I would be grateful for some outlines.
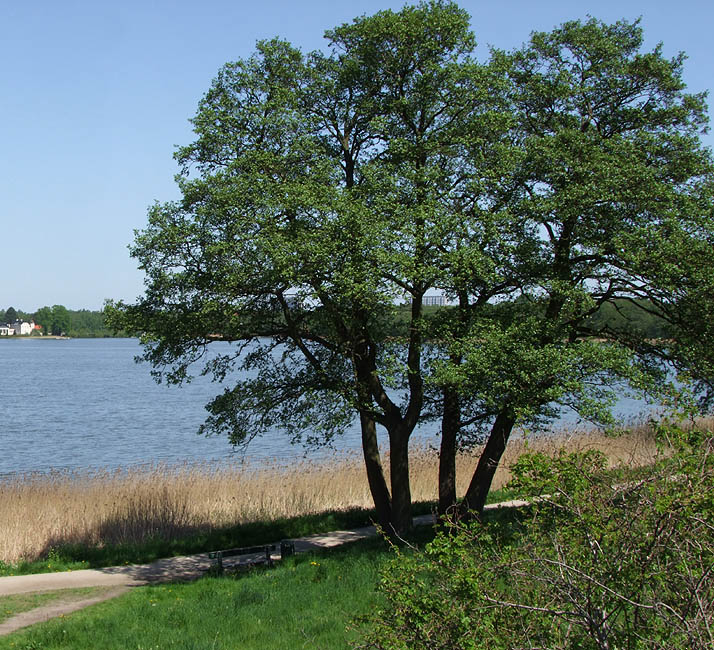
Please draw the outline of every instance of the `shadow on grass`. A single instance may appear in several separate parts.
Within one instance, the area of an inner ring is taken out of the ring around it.
[[[160,559],[235,547],[252,546],[334,531],[351,529],[371,525],[375,517],[375,510],[354,508],[266,521],[250,522],[222,528],[192,527],[149,512],[133,512],[132,517],[105,521],[93,537],[97,539],[110,539],[117,536],[117,530],[132,541],[115,543],[93,544],[62,536],[51,538],[43,549],[42,559],[34,562],[22,562],[16,565],[0,565],[0,575],[15,575],[152,563]],[[413,512],[415,516],[434,513],[434,502],[414,503]],[[504,494],[496,494],[497,498],[503,498]]]

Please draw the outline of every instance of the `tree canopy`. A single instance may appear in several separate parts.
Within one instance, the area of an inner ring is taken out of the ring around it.
[[[15,322],[18,318],[18,314],[14,307],[10,306],[4,313],[3,319],[3,323],[11,324]]]
[[[52,319],[50,332],[54,335],[66,335],[70,329],[71,325],[71,317],[69,312],[65,306],[61,305],[54,305],[52,308]]]
[[[494,51],[486,64],[476,61],[468,15],[454,3],[435,1],[361,17],[326,33],[330,51],[305,54],[282,40],[260,41],[254,56],[223,66],[192,119],[196,141],[178,150],[180,201],[152,205],[147,228],[137,234],[132,253],[146,273],[146,294],[135,304],[108,304],[109,322],[116,328],[143,334],[144,356],[159,377],[177,383],[187,379],[193,363],[205,359],[204,371],[224,380],[233,367],[248,371],[208,405],[207,433],[226,433],[234,444],[247,441],[278,425],[296,441],[333,441],[356,416],[360,423],[365,464],[380,523],[399,533],[410,526],[409,441],[417,425],[430,419],[441,425],[439,492],[442,512],[456,504],[454,456],[459,447],[487,442],[462,507],[482,509],[494,472],[514,426],[544,423],[563,405],[596,422],[611,423],[609,408],[619,381],[653,396],[670,390],[668,367],[686,370],[710,388],[712,366],[701,353],[713,332],[695,318],[699,309],[711,309],[714,281],[708,260],[714,238],[712,215],[712,160],[697,135],[706,125],[704,97],[684,93],[681,56],[669,61],[658,50],[644,53],[638,23],[569,22],[549,33],[534,33],[529,43],[515,52]],[[623,304],[654,313],[675,332],[669,341],[652,341],[637,327],[613,327],[593,316],[607,304],[620,311]],[[426,319],[422,299],[433,290],[445,293],[457,306]],[[383,470],[377,429],[385,430],[389,443],[389,482]],[[236,343],[227,354],[205,357],[208,346],[217,339]],[[406,326],[395,331],[396,303],[410,303]]]
[[[52,309],[48,306],[44,306],[39,308],[34,315],[34,322],[42,327],[42,331],[46,334],[51,333],[52,323]]]

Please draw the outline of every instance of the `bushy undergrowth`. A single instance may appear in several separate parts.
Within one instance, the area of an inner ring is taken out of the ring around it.
[[[524,455],[514,467],[514,487],[532,498],[532,506],[505,526],[453,522],[419,554],[399,554],[382,574],[380,587],[388,604],[366,622],[366,639],[356,647],[382,649],[489,649],[538,648],[589,649],[702,649],[714,646],[714,437],[697,426],[686,432],[674,427],[660,427],[660,434],[676,451],[653,467],[646,477],[613,486],[601,453],[591,451],[561,454],[552,459],[540,454]]]

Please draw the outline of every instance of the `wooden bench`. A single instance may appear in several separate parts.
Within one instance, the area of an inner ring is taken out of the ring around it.
[[[257,561],[268,566],[273,566],[271,554],[276,548],[275,544],[261,545],[237,548],[209,552],[208,556],[212,561],[211,569],[215,572],[222,573],[224,569],[223,562],[224,558],[241,556],[244,555],[264,554],[264,559]],[[282,541],[280,545],[281,558],[294,554],[294,544],[289,541]]]

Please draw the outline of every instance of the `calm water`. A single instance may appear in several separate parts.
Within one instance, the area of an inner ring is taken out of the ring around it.
[[[221,385],[201,377],[182,387],[159,385],[152,381],[149,364],[136,364],[133,359],[141,348],[135,339],[88,339],[54,340],[19,339],[0,341],[0,375],[3,379],[0,395],[0,475],[9,473],[97,467],[120,467],[159,462],[176,463],[200,461],[244,462],[271,459],[287,460],[303,456],[305,449],[292,445],[277,431],[251,444],[247,453],[234,451],[224,436],[207,437],[197,435],[197,429],[207,416],[204,405],[222,390]],[[359,447],[359,434],[356,427],[342,439],[347,448]]]
[[[23,339],[0,341],[0,375],[3,379],[0,395],[0,475],[10,473],[100,467],[120,467],[159,462],[176,463],[202,461],[244,462],[277,459],[287,461],[305,454],[303,447],[293,446],[277,431],[252,442],[246,454],[234,452],[225,438],[197,436],[196,431],[207,415],[204,406],[222,387],[202,377],[183,387],[157,385],[150,376],[148,364],[135,364],[133,358],[141,349],[135,339],[94,339],[52,340]],[[356,426],[340,440],[340,449],[358,449],[361,440]],[[619,410],[625,415],[633,415],[643,405],[625,400]],[[420,438],[434,438],[426,430]]]

